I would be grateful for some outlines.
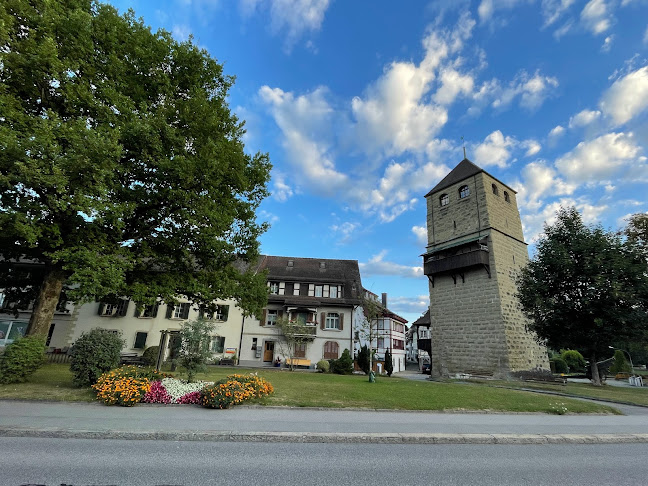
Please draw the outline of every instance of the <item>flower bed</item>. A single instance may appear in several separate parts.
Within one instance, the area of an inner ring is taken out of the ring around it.
[[[194,382],[190,383],[159,372],[133,366],[125,366],[104,374],[92,388],[96,391],[98,399],[107,405],[118,404],[124,406],[132,406],[139,402],[161,404],[199,404],[206,407],[223,409],[255,398],[259,398],[271,394],[274,390],[271,384],[264,379],[254,375],[245,375],[235,374],[217,382]]]

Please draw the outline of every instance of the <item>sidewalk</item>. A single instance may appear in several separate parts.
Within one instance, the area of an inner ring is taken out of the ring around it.
[[[421,443],[516,443],[595,443],[648,442],[648,416],[570,415],[453,413],[407,412],[328,409],[297,409],[277,407],[240,406],[229,410],[213,410],[192,406],[139,405],[131,408],[109,407],[96,403],[0,401],[0,437],[104,438],[108,439],[302,442]]]

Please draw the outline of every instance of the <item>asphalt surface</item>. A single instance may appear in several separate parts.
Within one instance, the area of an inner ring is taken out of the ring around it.
[[[160,440],[273,442],[386,443],[536,444],[561,443],[648,443],[648,415],[577,415],[453,413],[354,410],[240,406],[227,410],[214,410],[185,405],[174,406],[140,404],[133,408],[110,407],[97,403],[79,403],[12,401],[0,401],[0,437],[90,438]]]

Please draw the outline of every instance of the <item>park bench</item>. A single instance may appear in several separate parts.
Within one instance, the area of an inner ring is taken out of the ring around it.
[[[311,364],[311,361],[307,359],[299,358],[287,358],[286,361],[286,366],[298,366],[305,367],[309,368]]]

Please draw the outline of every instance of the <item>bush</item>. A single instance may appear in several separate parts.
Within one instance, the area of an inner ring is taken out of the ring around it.
[[[118,404],[122,406],[133,406],[140,401],[151,390],[151,384],[148,376],[151,376],[149,372],[133,366],[127,366],[115,369],[101,375],[98,380],[92,387],[97,394],[97,399],[108,405]]]
[[[330,371],[330,365],[329,361],[325,360],[321,360],[317,362],[317,368],[320,372],[325,373]]]
[[[369,351],[367,345],[363,345],[358,353],[356,363],[357,361],[358,366],[365,374],[369,374]]]
[[[575,350],[563,350],[560,357],[565,361],[568,367],[570,372],[582,372],[585,370],[586,362],[584,358],[581,353]]]
[[[389,378],[391,376],[393,372],[393,360],[391,352],[388,349],[385,353],[385,372]]]
[[[187,380],[191,382],[195,381],[196,373],[206,371],[206,366],[207,361],[211,356],[210,346],[211,342],[211,334],[215,327],[214,323],[201,319],[192,321],[188,321],[183,324],[180,333],[182,342],[179,354],[179,362],[185,369],[187,373]]]
[[[159,351],[159,346],[152,346],[147,348],[146,348],[142,356],[143,361],[146,366],[155,366],[157,358]]]
[[[625,357],[625,353],[621,350],[616,350],[614,354],[614,363],[610,366],[609,370],[611,374],[626,373],[632,373],[632,370]]]
[[[257,398],[271,394],[274,390],[271,384],[265,380],[254,375],[231,375],[211,385],[205,386],[202,390],[200,400],[200,404],[205,407],[212,408],[226,409],[233,405],[236,405],[250,399]]]
[[[0,356],[0,383],[16,383],[26,381],[27,377],[36,371],[44,363],[45,343],[45,339],[40,336],[27,336],[17,339],[6,347],[4,354]]]
[[[510,373],[512,377],[522,380],[527,380],[542,381],[553,382],[555,378],[552,372],[548,370],[538,369],[534,369],[530,370],[520,371]]]
[[[555,373],[568,373],[569,369],[567,363],[562,358],[558,357],[550,359],[550,363],[553,363]]]
[[[71,360],[70,369],[74,375],[73,383],[77,386],[90,386],[96,383],[101,375],[119,366],[120,360],[120,353],[124,345],[121,335],[107,330],[97,328],[81,335],[73,345],[71,355]]]
[[[331,371],[338,374],[351,374],[353,371],[353,361],[350,354],[349,350],[345,349],[342,354],[340,358],[336,360],[331,360]]]

